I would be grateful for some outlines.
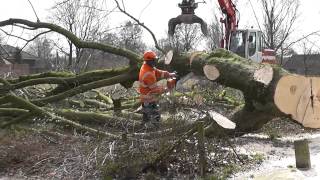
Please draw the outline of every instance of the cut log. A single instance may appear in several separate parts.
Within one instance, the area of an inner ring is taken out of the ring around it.
[[[281,78],[278,83],[275,92],[274,101],[278,108],[283,112],[287,114],[291,115],[292,118],[300,123],[305,127],[316,128],[320,128],[320,77],[307,77],[296,75],[289,75]]]
[[[193,52],[190,57],[189,64],[191,65],[196,58],[197,57],[203,54],[205,52],[201,51],[195,51],[197,52]]]
[[[173,50],[170,50],[165,56],[164,62],[167,66],[168,65],[171,63],[173,56]]]
[[[297,106],[299,102],[301,95],[305,92],[309,82],[308,82],[306,77],[295,75],[289,75],[282,77],[277,84],[277,85],[274,97],[274,101],[278,108],[283,112],[287,114],[292,114],[290,115],[296,116]]]
[[[257,81],[262,83],[266,85],[270,85],[268,84],[272,81],[273,75],[273,70],[271,66],[265,66],[261,68],[254,72],[254,79]]]
[[[222,127],[226,129],[234,129],[236,128],[236,124],[224,116],[214,111],[209,111],[209,113],[210,117]]]
[[[203,67],[203,71],[205,75],[208,79],[213,81],[217,79],[220,75],[219,71],[215,66],[211,65],[206,65]]]

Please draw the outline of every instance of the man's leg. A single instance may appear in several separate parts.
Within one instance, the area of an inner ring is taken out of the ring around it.
[[[160,112],[159,105],[155,103],[154,102],[151,106],[151,120],[154,122],[160,122],[161,116]]]
[[[143,103],[142,106],[143,119],[143,123],[149,122],[151,120],[152,106],[151,108],[150,103]]]
[[[143,103],[142,107],[143,117],[143,123],[152,122],[153,124],[156,123],[156,124],[160,122],[160,118],[161,118],[160,112],[158,104],[154,103]]]

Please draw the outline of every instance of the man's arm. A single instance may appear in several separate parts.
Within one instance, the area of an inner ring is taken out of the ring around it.
[[[176,74],[174,73],[170,73],[167,71],[156,69],[155,70],[156,78],[159,79],[167,78],[176,76]]]
[[[161,86],[158,86],[157,84],[157,80],[155,76],[150,73],[151,74],[149,74],[143,78],[142,83],[143,81],[144,86],[149,88],[150,90],[149,94],[161,94],[165,92],[166,92],[166,88]]]

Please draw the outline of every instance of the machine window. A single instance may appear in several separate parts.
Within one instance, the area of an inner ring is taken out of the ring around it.
[[[249,52],[249,56],[253,56],[255,54],[257,45],[256,36],[256,32],[250,32],[249,36],[248,47]]]
[[[230,48],[229,50],[239,55],[240,56],[245,57],[245,47],[246,37],[246,33],[243,31],[236,31],[231,34]]]

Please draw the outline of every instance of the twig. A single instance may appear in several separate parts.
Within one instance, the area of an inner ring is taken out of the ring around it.
[[[37,19],[37,22],[40,22],[40,20],[35,10],[33,5],[30,0],[28,0],[29,4],[30,4],[35,15]]]
[[[164,54],[165,54],[165,51],[160,47],[154,34],[150,29],[136,18],[134,17],[130,14],[120,7],[119,2],[116,0],[114,0],[117,5],[118,9],[123,13],[135,21],[141,26],[147,30],[151,35],[155,44],[155,47]]]

